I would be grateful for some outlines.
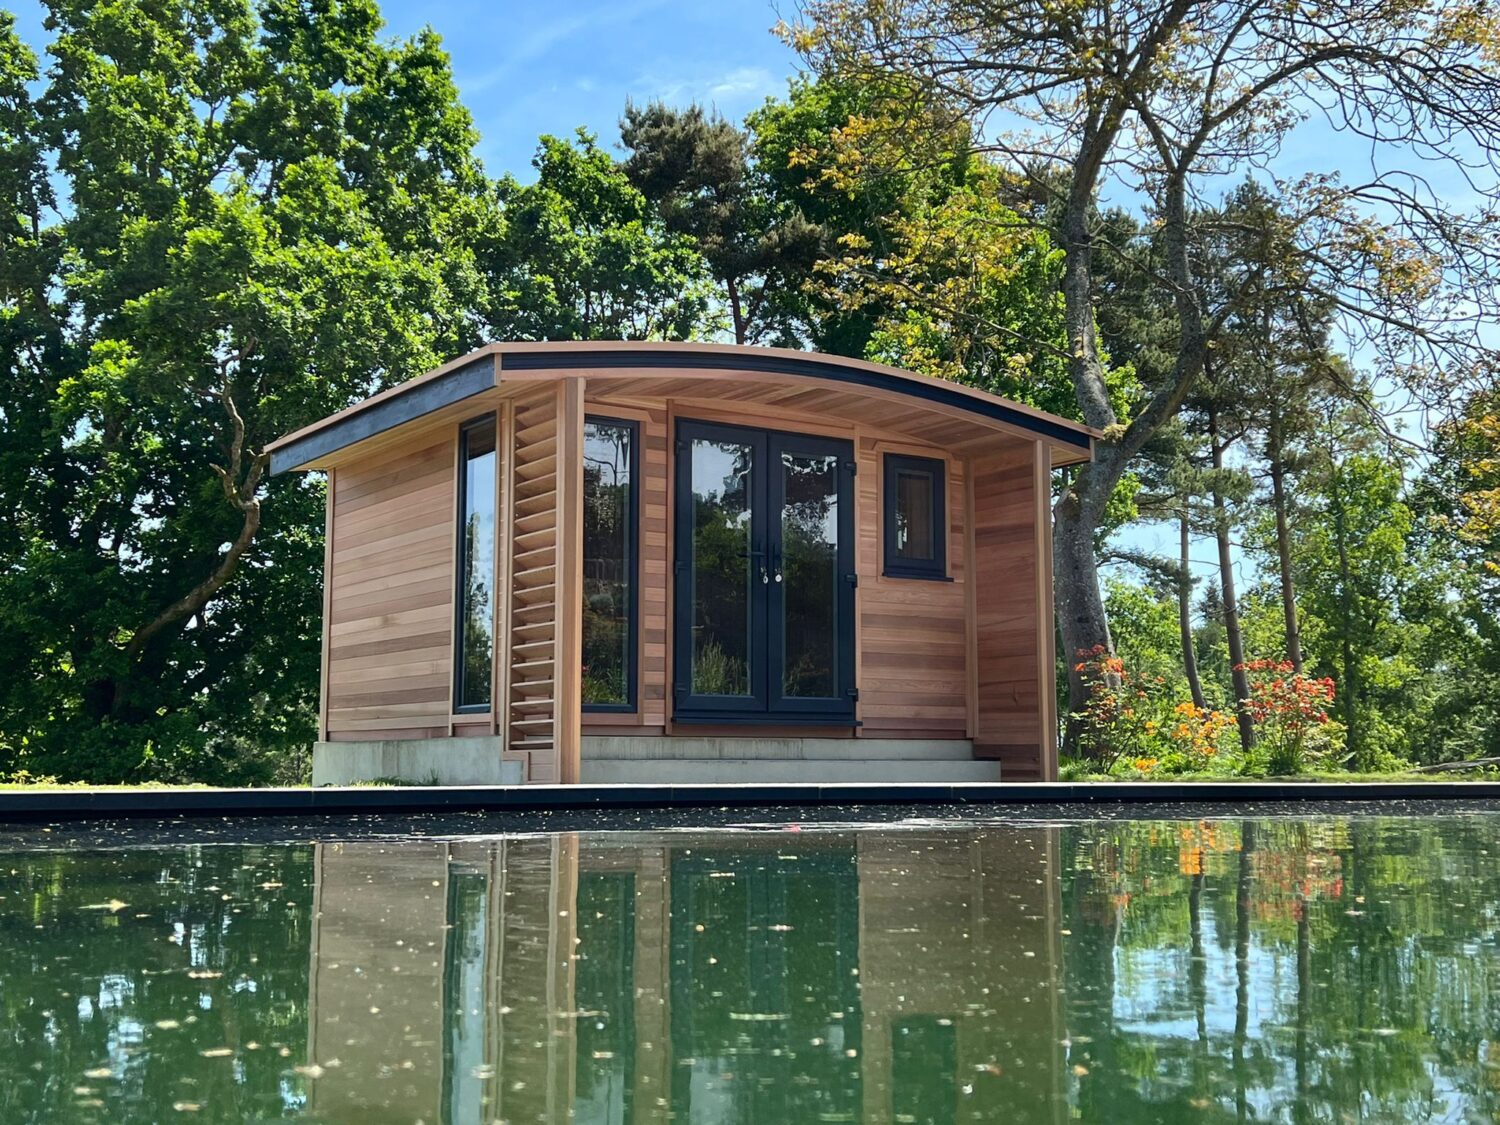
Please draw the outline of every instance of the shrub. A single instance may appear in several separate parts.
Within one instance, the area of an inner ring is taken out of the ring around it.
[[[1083,745],[1102,772],[1144,777],[1229,769],[1231,765],[1224,751],[1225,734],[1235,726],[1232,716],[1173,699],[1170,688],[1161,677],[1140,677],[1132,674],[1122,659],[1098,647],[1080,653],[1079,670],[1090,687],[1089,704],[1073,717],[1080,725]]]
[[[1334,698],[1335,686],[1331,678],[1313,678],[1296,671],[1290,661],[1256,660],[1240,666],[1250,677],[1251,696],[1244,704],[1255,726],[1257,738],[1257,755],[1271,775],[1294,775],[1327,757],[1330,745],[1328,708]]]

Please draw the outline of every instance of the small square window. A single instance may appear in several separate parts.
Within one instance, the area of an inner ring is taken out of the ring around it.
[[[884,457],[884,498],[883,502],[884,574],[893,577],[946,580],[946,559],[945,466],[943,460],[888,454]]]

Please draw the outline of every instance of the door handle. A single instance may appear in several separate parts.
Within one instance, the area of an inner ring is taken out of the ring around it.
[[[747,557],[752,560],[758,567],[761,581],[763,585],[770,583],[770,578],[769,573],[764,561],[765,557],[765,552],[760,549],[751,549],[747,551]]]

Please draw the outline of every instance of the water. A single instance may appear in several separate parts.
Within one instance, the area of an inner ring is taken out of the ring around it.
[[[336,1122],[633,1122],[1494,1121],[1500,1113],[1500,814],[1445,816],[935,825],[609,833],[10,851],[0,862],[0,1121],[294,1120]]]

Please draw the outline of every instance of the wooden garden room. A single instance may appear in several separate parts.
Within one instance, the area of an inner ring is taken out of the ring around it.
[[[328,477],[320,737],[314,756],[315,785],[383,778],[443,783],[967,781],[1052,778],[1057,770],[1050,506],[1052,470],[1088,460],[1095,434],[1083,426],[980,391],[874,364],[796,351],[699,343],[495,343],[272,443],[272,472],[320,470]]]

